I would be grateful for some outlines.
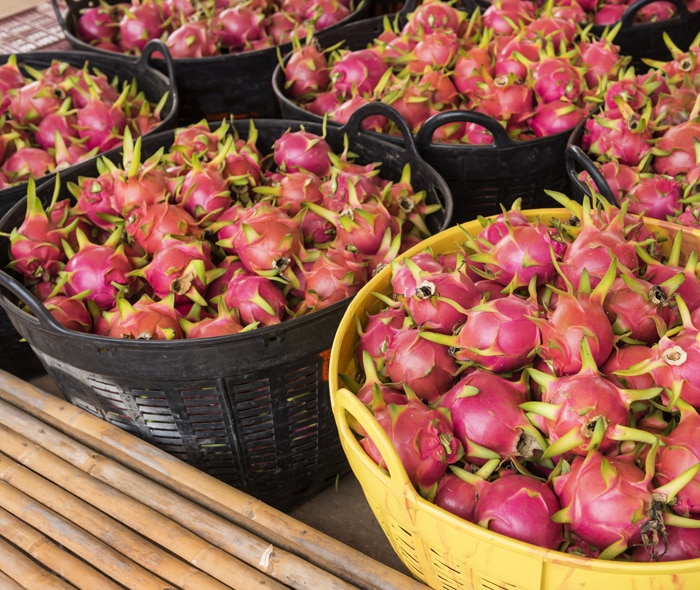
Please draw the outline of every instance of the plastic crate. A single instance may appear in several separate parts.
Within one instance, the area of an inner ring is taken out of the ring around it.
[[[662,588],[700,588],[700,559],[653,563],[636,563],[591,559],[534,546],[488,530],[458,517],[427,501],[416,492],[390,440],[369,409],[349,389],[344,389],[339,374],[358,375],[354,351],[358,340],[356,320],[385,306],[373,293],[391,294],[391,269],[386,269],[375,276],[353,299],[341,321],[331,351],[329,380],[332,408],[343,447],[351,467],[376,518],[397,555],[413,575],[436,590],[568,590],[579,589],[654,590]],[[461,226],[449,229],[427,239],[402,255],[408,258],[430,246],[436,255],[454,249],[455,244],[464,242],[464,230],[474,236],[482,227],[478,220],[473,220]],[[687,233],[682,254],[688,255],[697,245],[700,234],[673,224],[656,220],[644,220],[649,228],[670,237],[681,231]],[[350,424],[363,429],[377,446],[388,469],[381,468],[363,451]],[[571,212],[562,208],[524,211],[530,217],[540,216],[543,221],[554,218],[568,219]]]
[[[562,191],[568,189],[565,161],[565,152],[569,131],[528,141],[517,141],[510,138],[497,120],[473,111],[450,111],[437,114],[424,123],[415,138],[419,153],[447,181],[453,196],[456,222],[463,222],[479,216],[500,213],[502,203],[507,208],[519,197],[524,208],[535,208],[545,206],[551,201],[543,191],[547,189]],[[351,50],[365,48],[384,30],[384,16],[379,16],[357,23],[352,23],[331,31],[321,31],[316,36],[322,48],[328,48],[340,43]],[[432,142],[433,132],[442,125],[457,121],[472,121],[491,131],[495,142],[490,145],[453,145]],[[302,108],[286,95],[284,70],[278,64],[273,74],[272,85],[279,102],[283,118],[321,122],[320,117]],[[402,19],[415,8],[415,2],[407,2],[398,14],[388,17]],[[393,141],[401,140],[382,134],[375,134]]]
[[[38,300],[11,274],[0,271],[0,302],[18,332],[25,337],[65,397],[74,404],[138,436],[214,476],[278,508],[287,510],[322,490],[348,469],[331,413],[328,386],[328,362],[333,336],[349,300],[292,320],[237,335],[192,340],[152,341],[119,340],[71,331],[57,323]],[[413,188],[427,191],[430,203],[440,203],[443,208],[426,219],[433,233],[449,225],[452,211],[449,189],[433,169],[420,159],[409,140],[407,148],[383,142],[359,130],[363,117],[360,113],[342,129],[327,129],[326,139],[337,154],[343,150],[345,136],[360,163],[382,162],[381,175],[397,182],[405,165],[410,165]],[[299,129],[301,124],[279,120],[257,120],[258,147],[264,155],[287,128]],[[172,144],[173,131],[143,139],[142,158]],[[22,222],[25,204],[22,200],[0,222],[0,231],[8,231]],[[63,182],[95,173],[94,162],[61,177]],[[36,188],[40,198],[46,204],[53,194],[55,181]],[[248,134],[248,121],[233,121],[233,125],[244,139]],[[8,265],[7,247],[0,250],[0,269]],[[304,129],[321,135],[323,127],[305,123]],[[25,312],[20,305],[26,305],[32,313]]]
[[[282,56],[291,50],[291,42],[280,46],[241,53],[200,58],[175,59],[176,82],[180,92],[179,120],[181,124],[189,124],[205,118],[211,120],[223,119],[229,116],[257,118],[275,118],[280,116],[278,104],[269,81],[278,62],[278,50]],[[57,5],[57,0],[52,0],[57,17],[66,38],[73,48],[112,56],[115,53],[93,47],[76,36],[76,24],[81,8],[98,5],[96,0],[64,0],[68,9],[64,12]],[[350,15],[327,30],[367,17],[369,11],[369,0],[357,0],[355,9]],[[124,0],[105,0],[107,4],[115,4]],[[162,66],[156,59],[156,68]]]
[[[138,88],[143,91],[147,99],[154,104],[158,103],[166,92],[169,94],[162,116],[161,122],[151,133],[169,130],[176,125],[179,101],[172,68],[172,61],[167,56],[164,61],[168,66],[169,75],[162,73],[151,65],[152,53],[163,48],[161,42],[152,42],[139,58],[128,58],[113,56],[104,56],[79,51],[71,52],[41,51],[16,54],[19,67],[25,65],[39,69],[47,68],[54,59],[82,68],[86,62],[106,75],[111,81],[114,77],[123,82],[136,81]],[[0,356],[0,368],[23,378],[27,378],[43,373],[43,369],[28,345],[23,342],[4,312],[0,310],[0,341],[3,345],[3,350]],[[26,195],[26,182],[0,190],[0,217]],[[47,175],[36,182],[48,181],[54,175]],[[0,63],[5,63],[10,55],[0,56]]]

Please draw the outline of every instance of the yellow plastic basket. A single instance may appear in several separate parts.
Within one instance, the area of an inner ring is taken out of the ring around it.
[[[384,305],[373,293],[390,294],[391,271],[387,268],[375,276],[354,298],[341,321],[331,350],[329,383],[333,413],[339,430],[341,443],[350,465],[376,518],[396,553],[413,575],[436,590],[582,590],[660,590],[700,588],[700,559],[654,563],[635,563],[590,559],[541,548],[495,533],[459,518],[422,498],[414,489],[387,435],[368,409],[348,390],[343,387],[338,374],[358,375],[354,354],[358,338],[355,316],[363,320],[367,313],[377,312]],[[403,257],[409,257],[430,246],[436,253],[447,252],[464,241],[463,228],[474,235],[481,227],[478,221],[472,221],[432,236],[405,253]],[[683,248],[685,256],[700,243],[700,233],[669,223],[647,219],[646,226],[671,239],[678,231],[685,231]],[[349,424],[355,420],[377,445],[387,466],[387,471],[377,466],[361,447]],[[544,221],[552,218],[567,219],[570,213],[563,209],[527,210],[528,217],[540,216]]]

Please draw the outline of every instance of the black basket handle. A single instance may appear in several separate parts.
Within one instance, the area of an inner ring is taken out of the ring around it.
[[[506,131],[498,121],[492,117],[480,112],[467,110],[452,110],[438,113],[428,118],[421,126],[416,135],[415,142],[419,149],[423,148],[433,143],[432,138],[436,129],[446,124],[457,122],[473,122],[483,127],[491,133],[494,139],[493,146],[497,148],[503,148],[516,146],[516,142],[509,137]]]
[[[402,135],[403,139],[403,148],[407,153],[409,157],[422,159],[418,152],[410,127],[399,111],[390,105],[378,101],[374,101],[363,105],[354,111],[347,122],[342,128],[342,132],[346,133],[350,137],[355,137],[364,132],[361,127],[362,122],[368,117],[374,115],[381,115],[387,117],[395,123]]]
[[[138,73],[143,76],[151,67],[151,60],[156,53],[160,54],[155,57],[164,60],[166,67],[169,84],[169,91],[173,97],[173,104],[178,105],[178,93],[176,81],[175,63],[169,50],[165,43],[159,39],[153,39],[146,44],[141,54],[137,59],[135,67]]]
[[[590,191],[586,185],[579,179],[577,171],[577,165],[587,172],[595,183],[599,193],[609,202],[615,206],[620,207],[612,192],[610,186],[598,168],[582,148],[576,145],[568,145],[566,151],[566,166],[569,177],[572,182],[577,184],[585,193],[591,196]]]
[[[70,332],[55,319],[44,305],[22,284],[4,270],[0,270],[0,286],[14,295],[22,303],[26,305],[35,317],[29,321],[34,321],[43,328],[53,331]],[[0,289],[0,305],[9,313],[11,309],[16,309],[18,306],[8,299],[5,294]]]
[[[622,28],[626,28],[634,25],[634,19],[640,9],[650,4],[660,1],[661,0],[638,0],[627,8],[621,17]],[[677,17],[684,18],[690,16],[685,0],[664,0],[675,5],[677,9]]]

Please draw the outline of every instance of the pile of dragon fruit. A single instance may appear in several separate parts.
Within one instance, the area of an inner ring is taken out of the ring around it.
[[[441,204],[427,204],[427,192],[413,190],[409,164],[396,182],[382,178],[380,163],[356,163],[350,152],[334,153],[324,137],[302,129],[288,129],[277,138],[270,155],[259,152],[254,121],[250,120],[246,139],[226,120],[213,130],[206,121],[176,129],[171,147],[163,147],[147,158],[141,156],[142,137],[133,142],[126,134],[122,165],[104,156],[97,159],[96,175],[82,176],[66,185],[73,198],[62,195],[59,174],[52,202],[43,207],[30,181],[24,222],[10,232],[10,268],[18,273],[57,320],[68,329],[125,339],[160,339],[197,338],[233,334],[275,324],[327,307],[355,294],[376,270],[428,235],[426,217],[442,209]]]
[[[599,110],[586,119],[579,145],[595,164],[617,202],[629,201],[629,211],[637,213],[644,211],[648,217],[673,220],[692,227],[700,227],[700,194],[697,189],[700,178],[700,158],[697,147],[700,137],[700,34],[685,52],[666,39],[673,58],[666,63],[645,59],[650,68],[647,72],[638,73],[631,68],[617,81],[609,85]],[[586,171],[581,171],[578,178],[594,187],[595,183]]]
[[[120,145],[126,128],[134,137],[146,134],[160,124],[162,110],[168,97],[165,93],[158,104],[151,104],[139,89],[135,80],[112,80],[86,62],[82,69],[63,61],[55,60],[45,69],[37,69],[17,62],[17,55],[10,55],[0,67],[0,189],[27,182],[31,178],[38,178],[73,165]]]
[[[555,0],[552,4],[558,15],[567,17],[579,23],[606,26],[612,26],[619,22],[627,10],[638,4],[639,0]],[[659,23],[670,19],[678,14],[678,6],[673,2],[659,0],[640,7],[636,12],[633,19],[633,23]],[[686,4],[689,11],[694,12],[700,9],[700,2],[696,0],[687,0]],[[484,4],[490,4],[490,0],[478,0]],[[540,5],[543,1],[539,0],[534,3]]]
[[[174,58],[197,58],[264,49],[290,42],[294,36],[302,37],[314,30],[322,30],[348,17],[354,11],[350,0],[281,0],[272,2],[257,0],[134,0],[129,2],[103,3],[80,10],[76,24],[76,36],[81,40],[103,50],[138,55],[150,39],[162,39]]]
[[[405,26],[386,21],[385,30],[364,49],[351,50],[340,44],[322,51],[313,42],[299,43],[292,51],[284,68],[286,93],[298,106],[310,112],[342,123],[363,103],[378,100],[390,104],[400,112],[414,132],[435,113],[457,109],[481,112],[499,121],[513,139],[525,140],[548,136],[569,130],[586,117],[607,84],[615,80],[632,58],[621,55],[610,34],[596,37],[565,14],[559,15],[550,2],[541,7],[526,0],[497,0],[482,12],[476,9],[471,15],[439,0],[431,0],[423,3],[408,15]],[[491,133],[478,124],[462,122],[441,126],[432,137],[434,141],[467,144],[486,144],[494,142]],[[395,133],[392,122],[378,118],[366,123],[366,127],[385,133]]]
[[[528,543],[585,557],[639,561],[690,559],[700,557],[700,369],[700,282],[696,250],[698,235],[691,231],[664,239],[654,224],[604,202],[580,204],[554,192],[565,213],[549,221],[515,208],[484,220],[478,233],[456,232],[454,248],[439,252],[428,248],[391,264],[390,292],[376,293],[382,304],[360,320],[355,357],[359,373],[340,376],[370,409],[391,440],[415,489],[425,498],[467,521]],[[385,464],[373,441],[356,425],[361,446],[381,467]]]

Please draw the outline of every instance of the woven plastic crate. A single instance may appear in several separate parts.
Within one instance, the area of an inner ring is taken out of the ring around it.
[[[16,54],[18,64],[21,68],[25,65],[38,69],[47,68],[53,60],[59,60],[81,68],[87,62],[91,68],[97,68],[111,80],[115,77],[122,82],[136,81],[138,88],[143,91],[147,99],[154,104],[158,103],[167,91],[168,97],[162,115],[161,123],[152,132],[157,132],[171,129],[176,125],[179,101],[171,60],[167,56],[164,61],[168,66],[168,74],[163,74],[151,65],[152,56],[155,51],[162,50],[161,42],[154,42],[146,48],[142,56],[137,59],[112,56],[104,56],[79,51],[71,52],[42,51]],[[23,342],[4,312],[0,311],[0,341],[4,347],[0,357],[0,368],[24,378],[28,378],[42,373],[43,369],[26,342]],[[0,217],[26,195],[26,183],[0,190]],[[0,63],[5,63],[10,55],[0,56]],[[47,175],[37,182],[49,180],[53,175]]]
[[[35,297],[11,274],[0,271],[0,303],[19,333],[24,336],[66,398],[74,404],[150,442],[210,474],[280,509],[288,509],[323,489],[348,469],[331,413],[328,386],[328,362],[333,335],[348,303],[347,299],[316,312],[272,326],[230,336],[192,340],[152,341],[120,340],[70,331],[58,324]],[[359,113],[344,129],[328,129],[325,137],[335,152],[342,152],[346,135],[351,149],[361,163],[382,162],[381,175],[397,182],[405,165],[410,165],[413,188],[427,191],[429,202],[442,204],[441,210],[427,218],[433,233],[448,226],[452,213],[450,192],[443,180],[418,156],[409,138],[406,148],[381,141],[359,130],[363,116]],[[288,128],[299,129],[301,124],[279,120],[255,120],[260,152],[268,154],[273,143]],[[143,139],[142,158],[172,144],[173,131]],[[23,200],[0,221],[0,231],[7,231],[22,222],[25,204]],[[95,173],[94,165],[86,165],[62,177],[62,183]],[[55,182],[48,182],[37,188],[38,197],[46,204],[53,194]],[[248,137],[248,121],[233,122],[241,137]],[[0,251],[0,269],[8,266],[7,246]],[[322,127],[306,123],[305,129],[321,135]],[[25,304],[32,313],[22,310]]]
[[[436,590],[563,590],[584,589],[649,590],[700,587],[700,559],[670,562],[640,563],[592,559],[534,546],[491,531],[462,519],[425,500],[416,492],[390,440],[369,409],[344,386],[339,374],[358,375],[354,351],[358,340],[356,318],[380,310],[385,304],[372,293],[391,294],[391,269],[386,269],[374,277],[353,299],[339,325],[331,350],[329,380],[332,408],[343,447],[351,467],[378,522],[396,553],[413,575]],[[474,220],[431,237],[401,255],[408,258],[430,246],[435,254],[453,250],[455,245],[464,241],[464,230],[474,235],[483,227]],[[647,227],[671,239],[679,230],[685,232],[682,254],[686,256],[697,247],[700,234],[673,224],[656,220],[646,220]],[[379,450],[388,469],[381,468],[365,453],[350,425],[364,429]],[[571,212],[562,208],[524,211],[531,218],[538,216],[545,222],[553,218],[568,219]]]
[[[491,215],[499,212],[502,204],[508,208],[518,198],[522,199],[523,207],[530,208],[545,206],[550,201],[543,189],[564,190],[568,187],[565,163],[565,152],[569,131],[528,141],[516,141],[509,137],[501,125],[495,119],[473,111],[450,111],[437,114],[424,123],[415,138],[419,153],[447,181],[453,196],[455,211],[455,221],[463,222],[481,215]],[[357,23],[352,23],[331,31],[321,31],[316,36],[322,49],[339,44],[354,51],[366,47],[384,30],[384,16],[379,16]],[[452,145],[432,142],[433,132],[442,125],[457,121],[475,122],[492,132],[495,142],[490,145]],[[273,73],[272,84],[280,105],[282,116],[289,119],[319,122],[322,118],[298,106],[285,92],[285,75],[279,64]],[[399,13],[388,18],[402,19],[415,8],[415,2],[407,2]],[[392,141],[401,141],[389,136],[377,134]]]
[[[202,119],[216,120],[232,115],[237,117],[268,118],[279,117],[279,107],[270,84],[270,79],[278,60],[278,50],[282,56],[291,50],[291,42],[280,46],[241,53],[200,58],[177,59],[175,67],[177,85],[180,91],[180,102],[179,117],[181,124],[193,123]],[[115,53],[93,47],[76,36],[76,23],[81,9],[99,4],[96,0],[64,0],[68,10],[62,11],[57,4],[57,0],[52,0],[57,17],[66,38],[73,48],[113,56]],[[369,12],[369,0],[356,0],[354,12],[328,30],[366,17]],[[107,4],[115,4],[124,0],[105,0]],[[156,61],[156,67],[163,66]]]

